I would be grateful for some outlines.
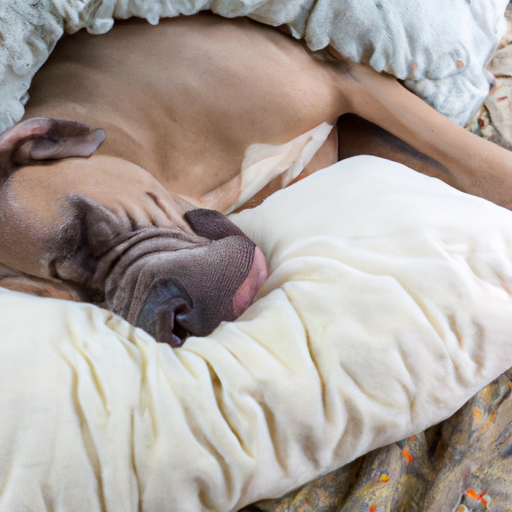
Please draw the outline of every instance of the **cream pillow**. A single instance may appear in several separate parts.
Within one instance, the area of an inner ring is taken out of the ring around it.
[[[279,495],[370,450],[401,439],[451,415],[478,390],[512,365],[512,213],[481,199],[465,195],[436,180],[415,173],[401,165],[373,157],[357,157],[335,165],[271,197],[260,207],[232,217],[267,252],[272,272],[257,301],[237,322],[222,324],[210,337],[189,339],[183,348],[174,351],[108,312],[89,305],[33,297],[5,290],[0,292],[0,511],[148,512],[235,511],[247,503]]]

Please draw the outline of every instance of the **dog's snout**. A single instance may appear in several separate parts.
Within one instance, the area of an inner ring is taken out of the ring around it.
[[[167,343],[173,347],[178,347],[182,345],[190,334],[196,334],[197,328],[194,322],[193,307],[193,302],[186,290],[172,279],[161,279],[154,284],[148,294],[146,300],[137,320],[137,325],[161,342]]]
[[[154,337],[161,342],[167,343],[173,347],[178,347],[182,345],[190,334],[194,333],[195,329],[190,306],[184,299],[178,297],[170,300],[159,307],[154,313],[154,326],[155,330]]]

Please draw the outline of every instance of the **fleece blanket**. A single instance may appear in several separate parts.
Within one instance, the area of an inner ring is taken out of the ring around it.
[[[378,71],[386,71],[403,80],[404,84],[458,124],[465,124],[487,95],[492,78],[483,68],[506,29],[503,13],[509,0],[430,0],[424,3],[413,0],[119,0],[42,0],[35,2],[11,0],[0,4],[0,132],[4,132],[22,117],[28,89],[33,75],[46,59],[64,30],[71,32],[84,28],[95,34],[106,33],[112,26],[114,18],[142,17],[154,24],[162,17],[194,14],[202,10],[210,10],[224,17],[248,16],[262,23],[286,28],[293,37],[304,39],[312,50],[320,50],[328,47],[344,58],[371,65]]]
[[[272,273],[256,301],[237,322],[224,323],[207,338],[190,338],[182,348],[174,351],[110,313],[90,305],[29,296],[6,290],[0,290],[0,404],[3,419],[0,431],[0,510],[30,511],[235,511],[251,501],[278,496],[373,449],[412,435],[451,415],[479,389],[512,366],[512,213],[484,200],[463,194],[438,181],[415,173],[401,165],[373,157],[358,157],[339,163],[272,196],[259,207],[232,217],[265,251]]]

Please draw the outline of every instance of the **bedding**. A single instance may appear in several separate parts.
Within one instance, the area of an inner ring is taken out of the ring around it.
[[[413,512],[435,512],[446,509],[458,512],[479,512],[483,510],[508,510],[510,503],[510,491],[512,484],[510,477],[510,454],[512,450],[512,439],[509,433],[510,420],[512,416],[510,396],[512,373],[508,371],[475,395],[455,414],[443,422],[413,437],[376,450],[329,474],[317,479],[277,500],[270,500],[257,504],[263,512],[350,512],[360,507],[364,510],[405,510]],[[510,2],[506,12],[508,28],[493,59],[488,67],[496,77],[496,86],[468,125],[467,129],[508,149],[512,149],[509,90],[512,74],[510,58],[512,38],[512,8]]]
[[[496,84],[484,103],[476,113],[468,127],[471,131],[512,151],[511,89],[512,85],[512,8],[509,2],[506,13],[508,29],[500,44],[499,48],[487,66],[490,72],[496,76]]]
[[[237,322],[224,323],[207,338],[190,338],[182,348],[174,351],[107,311],[89,305],[30,296],[0,289],[0,405],[5,419],[0,427],[0,509],[12,511],[116,510],[234,511],[259,499],[276,497],[369,451],[413,435],[453,414],[477,391],[512,366],[510,335],[512,328],[512,212],[478,198],[460,193],[439,181],[410,171],[402,165],[373,157],[358,157],[338,163],[272,196],[259,207],[231,216],[266,252],[272,273],[256,301]]]
[[[83,28],[94,34],[106,33],[112,26],[114,18],[124,19],[135,16],[147,19],[151,23],[157,23],[160,18],[193,14],[205,9],[226,17],[248,16],[262,23],[284,27],[295,37],[304,39],[312,50],[331,48],[334,54],[373,66],[378,71],[386,71],[403,80],[405,85],[455,122],[465,124],[487,95],[492,78],[483,68],[507,27],[503,15],[508,0],[456,0],[449,2],[434,0],[428,2],[379,0],[258,0],[44,0],[31,2],[13,0],[0,3],[0,92],[2,99],[0,114],[0,134],[21,119],[32,77],[46,59],[65,30],[71,33]]]
[[[436,512],[447,510],[457,512],[509,511],[511,498],[510,459],[512,451],[512,439],[510,433],[510,419],[512,415],[511,386],[511,372],[507,371],[475,395],[455,414],[445,421],[418,434],[374,451],[327,475],[291,492],[281,499],[260,502],[257,509],[267,512],[350,512],[357,510],[379,512],[383,511]]]

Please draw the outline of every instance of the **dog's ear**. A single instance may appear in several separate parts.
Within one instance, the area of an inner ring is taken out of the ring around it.
[[[15,126],[0,136],[0,183],[6,179],[13,172],[20,167],[33,164],[38,164],[70,157],[89,157],[105,139],[105,132],[100,129],[93,130],[89,126],[75,121],[38,117],[29,119]]]

